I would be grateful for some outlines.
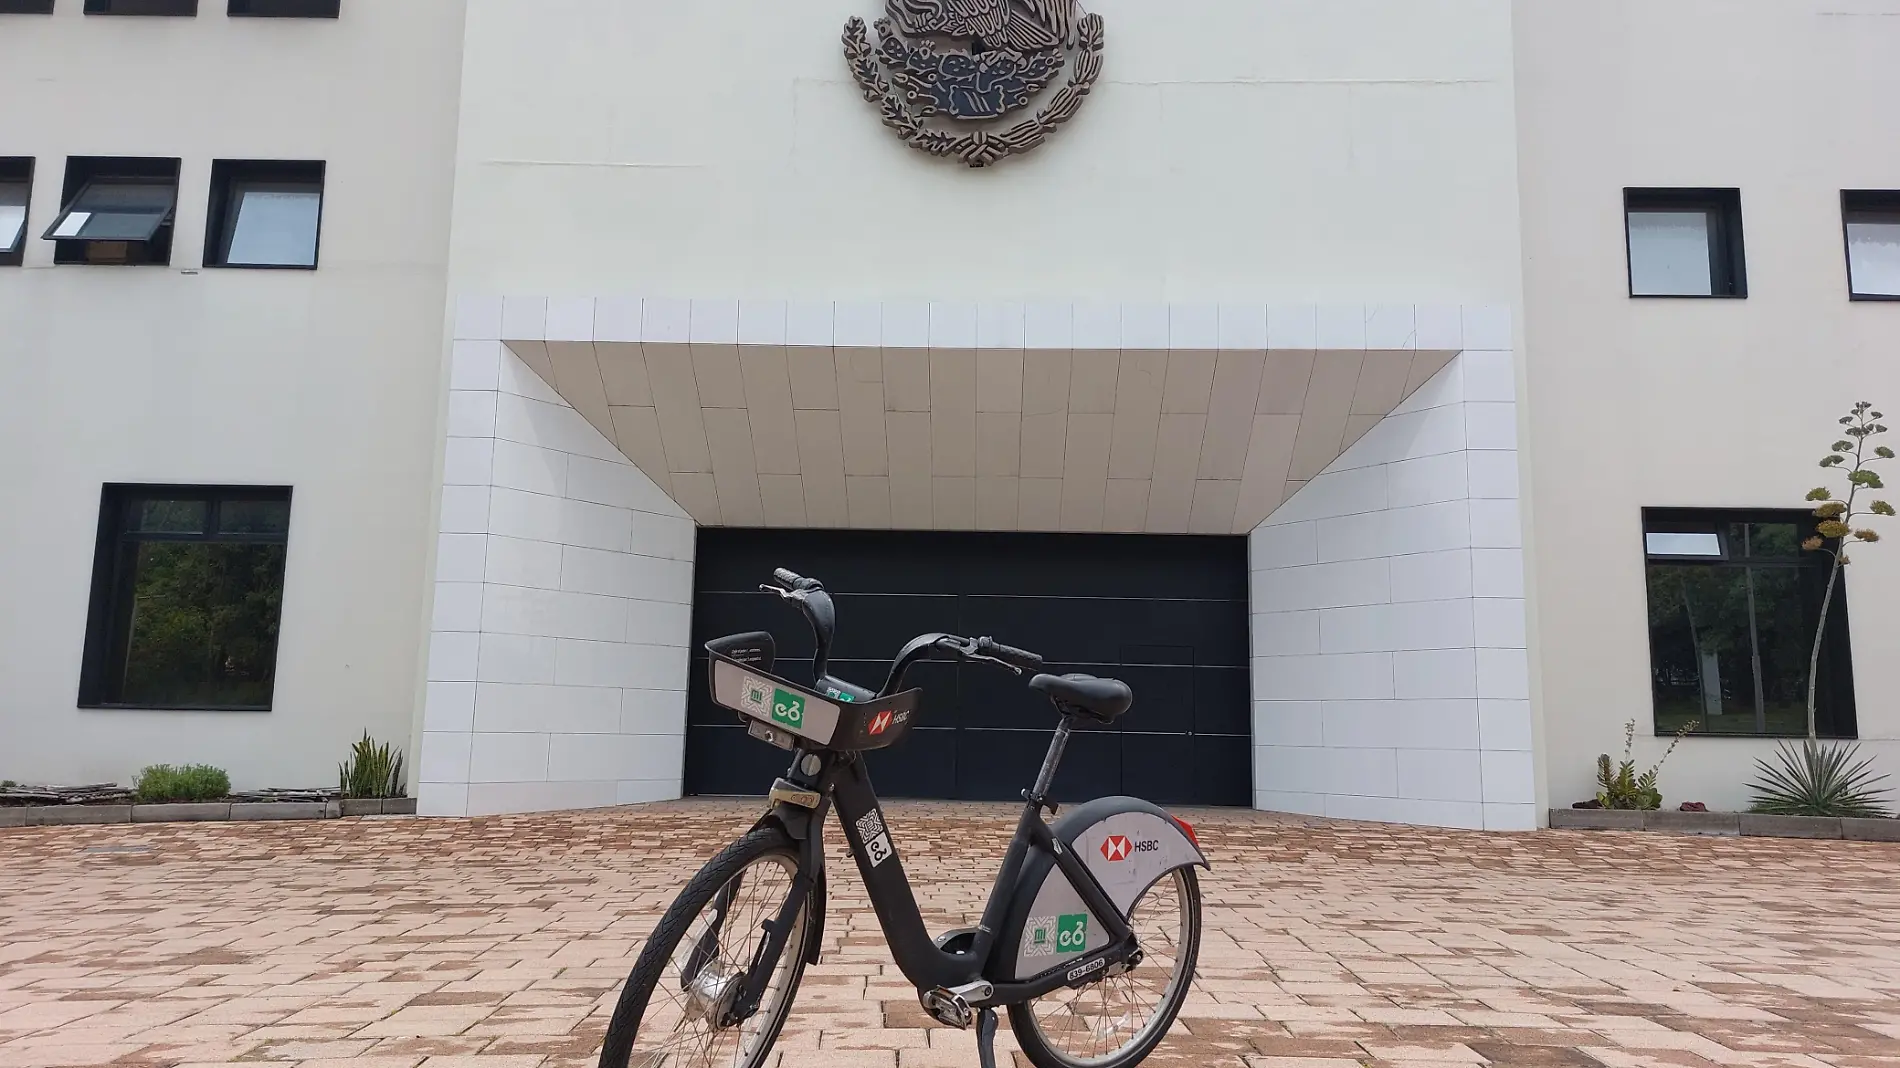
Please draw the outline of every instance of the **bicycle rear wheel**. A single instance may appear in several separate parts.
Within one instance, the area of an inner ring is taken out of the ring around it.
[[[1039,1068],[1130,1068],[1145,1059],[1158,1045],[1177,1016],[1192,983],[1201,931],[1201,900],[1193,868],[1179,868],[1162,878],[1136,901],[1127,920],[1144,955],[1140,963],[1128,971],[1080,988],[1063,988],[1008,1009],[1010,1025],[1025,1055]]]
[[[778,962],[752,1016],[725,1027],[719,1017],[729,1007],[765,940],[763,922],[773,919],[784,905],[799,867],[797,844],[779,828],[756,829],[720,852],[693,877],[671,905],[643,949],[617,1002],[599,1061],[600,1068],[758,1068],[766,1060],[790,1010],[817,931],[812,921],[817,887],[802,905]]]

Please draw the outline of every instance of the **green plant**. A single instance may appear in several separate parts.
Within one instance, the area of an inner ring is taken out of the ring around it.
[[[1816,739],[1816,688],[1820,657],[1830,609],[1842,569],[1851,562],[1845,550],[1848,539],[1861,543],[1878,542],[1879,534],[1871,529],[1854,527],[1855,521],[1873,515],[1893,517],[1896,509],[1885,500],[1873,500],[1863,509],[1857,507],[1861,492],[1884,489],[1884,483],[1871,466],[1875,459],[1892,460],[1895,450],[1883,445],[1869,447],[1870,439],[1889,431],[1880,421],[1884,416],[1865,400],[1855,404],[1849,414],[1840,418],[1844,436],[1819,463],[1825,469],[1844,468],[1850,459],[1854,465],[1844,471],[1848,489],[1843,500],[1825,486],[1809,491],[1806,500],[1817,503],[1813,513],[1819,520],[1816,535],[1803,542],[1804,550],[1826,552],[1833,557],[1811,649],[1807,693],[1807,732],[1810,742]]]
[[[1756,795],[1750,810],[1767,814],[1836,817],[1882,817],[1889,814],[1880,800],[1892,790],[1877,785],[1888,776],[1871,774],[1871,757],[1854,761],[1855,746],[1822,745],[1809,738],[1798,748],[1784,742],[1778,749],[1776,765],[1763,760],[1756,761],[1760,778],[1749,785]]]
[[[344,798],[394,798],[404,796],[402,753],[386,743],[378,744],[365,732],[363,738],[352,747],[350,759],[339,766],[340,789]]]
[[[1632,748],[1636,725],[1633,719],[1626,722],[1624,759],[1614,766],[1608,753],[1600,755],[1597,761],[1598,803],[1604,809],[1655,810],[1661,807],[1661,795],[1657,785],[1661,768],[1685,735],[1698,725],[1693,721],[1683,726],[1662,756],[1652,767],[1640,775],[1636,774]]]
[[[230,781],[226,772],[213,766],[200,764],[179,766],[161,764],[149,766],[142,770],[134,789],[137,801],[144,804],[208,801],[224,797],[230,793]]]

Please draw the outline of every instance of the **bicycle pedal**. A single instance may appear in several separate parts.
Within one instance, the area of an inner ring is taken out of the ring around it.
[[[984,980],[948,989],[941,987],[919,992],[920,1004],[927,1013],[942,1024],[966,1030],[976,1019],[977,1011],[971,1004],[971,1000],[984,1001],[994,995],[993,986]]]

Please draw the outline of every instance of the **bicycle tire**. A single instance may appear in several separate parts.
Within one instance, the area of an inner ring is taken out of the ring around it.
[[[1035,1007],[1040,998],[1007,1007],[1012,1032],[1024,1054],[1038,1068],[1132,1068],[1153,1053],[1172,1026],[1193,984],[1202,929],[1201,898],[1196,874],[1192,868],[1181,868],[1162,879],[1156,886],[1173,881],[1181,900],[1181,933],[1174,953],[1177,966],[1171,974],[1175,977],[1161,1002],[1132,1041],[1102,1057],[1080,1058],[1068,1055],[1050,1045],[1036,1019]],[[1133,911],[1139,913],[1142,901],[1138,900]],[[1090,985],[1096,988],[1112,980]]]
[[[669,907],[643,948],[616,1003],[603,1046],[598,1068],[630,1068],[650,999],[676,959],[676,951],[690,927],[723,888],[737,875],[770,858],[790,861],[790,871],[797,872],[800,853],[797,844],[781,827],[764,827],[755,829],[723,849],[694,875]],[[729,1057],[720,1063],[731,1068],[756,1068],[767,1059],[791,1010],[804,971],[819,932],[813,920],[823,886],[819,880],[799,913],[799,926],[784,947],[779,967],[791,967],[781,996],[772,1006],[760,1005],[759,1014],[768,1014],[756,1048],[740,1063]]]

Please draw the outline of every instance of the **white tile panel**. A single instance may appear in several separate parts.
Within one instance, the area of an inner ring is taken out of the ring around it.
[[[495,430],[497,394],[493,392],[457,389],[450,392],[445,426],[449,437],[492,437]]]
[[[495,441],[488,438],[458,438],[447,439],[444,460],[443,485],[487,485],[491,481]]]
[[[1463,307],[1463,343],[1466,349],[1485,350],[1511,350],[1513,346],[1511,310],[1507,307],[1497,306],[1474,306],[1468,305]]]
[[[1532,751],[1534,747],[1531,706],[1529,700],[1497,700],[1479,699],[1478,706],[1482,748],[1488,751]]]
[[[974,349],[979,342],[978,310],[976,304],[964,303],[935,302],[929,306],[929,346],[938,349]]]
[[[501,439],[495,441],[492,485],[542,495],[559,496],[565,493],[570,455],[557,450]]]
[[[466,783],[469,777],[472,736],[464,731],[435,731],[425,730],[422,748],[416,771],[419,784]]]
[[[983,304],[978,309],[976,346],[981,349],[1000,349],[1023,348],[1025,344],[1025,308],[1019,304]]]
[[[1467,403],[1464,407],[1468,447],[1475,450],[1515,450],[1517,446],[1517,414],[1515,405],[1503,403]]]
[[[480,630],[482,612],[483,584],[479,582],[438,582],[434,586],[431,629],[435,632],[472,632]]]
[[[752,300],[739,302],[737,318],[737,341],[742,345],[764,345],[777,346],[786,344],[788,329],[788,307],[786,302]]]
[[[471,783],[510,782],[542,782],[547,778],[549,739],[546,733],[487,733],[479,731],[473,734],[469,774]]]
[[[1482,754],[1483,798],[1488,803],[1528,804],[1536,801],[1535,777],[1533,755],[1526,751],[1488,751]]]
[[[1318,308],[1312,305],[1272,305],[1268,310],[1268,348],[1275,350],[1311,350],[1319,347]]]
[[[1434,750],[1396,749],[1398,793],[1402,797],[1424,800],[1477,802],[1483,800],[1483,785],[1480,778],[1480,754],[1474,750],[1438,749]]]
[[[1325,795],[1316,793],[1299,793],[1282,791],[1256,790],[1254,794],[1256,809],[1273,812],[1321,817],[1325,816]],[[1257,774],[1255,782],[1259,781]]]
[[[1253,739],[1256,745],[1287,747],[1316,747],[1323,744],[1323,720],[1321,703],[1312,701],[1255,701],[1253,707]]]
[[[455,731],[466,732],[472,730],[476,689],[474,682],[431,683],[426,683],[424,705],[424,731]]]
[[[481,682],[520,683],[553,683],[555,679],[556,640],[545,636],[486,633],[480,636],[480,660],[475,680]]]
[[[436,561],[436,580],[441,581],[480,581],[483,576],[488,539],[484,534],[439,534]]]
[[[1073,348],[1073,310],[1070,305],[1037,303],[1024,305],[1024,342],[1026,348],[1067,350]]]
[[[1317,310],[1317,323],[1318,339],[1316,347],[1320,349],[1351,350],[1362,350],[1367,347],[1366,308],[1362,305],[1322,305]]]
[[[835,308],[831,302],[794,301],[787,304],[785,343],[792,346],[808,346],[828,348],[834,344]]]
[[[567,591],[496,585],[489,585],[484,602],[481,626],[485,634],[512,634],[584,639],[599,641],[624,641],[627,633],[628,602],[624,599]]]
[[[1522,548],[1522,530],[1518,502],[1514,499],[1487,499],[1468,501],[1473,546],[1482,549],[1502,548]]]
[[[1474,650],[1464,648],[1447,650],[1403,651],[1391,654],[1394,672],[1393,695],[1401,699],[1475,698],[1479,696]]]
[[[1239,304],[1220,304],[1217,310],[1217,335],[1218,347],[1224,349],[1266,349],[1270,347],[1270,334],[1268,324],[1268,309],[1263,305]]]
[[[621,692],[615,688],[568,685],[484,683],[476,686],[473,729],[478,732],[505,733],[592,733],[617,731],[620,717]]]
[[[1264,612],[1253,615],[1250,620],[1252,655],[1256,657],[1314,654],[1321,653],[1321,611],[1296,611],[1292,612]]]
[[[643,339],[643,301],[637,297],[601,297],[596,300],[593,338],[596,342],[637,343]]]
[[[838,346],[875,348],[880,346],[882,334],[882,308],[879,304],[859,302],[839,302],[833,305],[833,344]]]
[[[450,390],[492,391],[498,389],[502,349],[499,341],[455,341],[452,346]]]
[[[1447,551],[1398,556],[1391,559],[1391,598],[1392,602],[1433,601],[1456,598],[1471,598],[1474,594],[1472,555],[1469,550],[1459,549]]]
[[[617,782],[600,782],[513,781],[471,784],[468,789],[468,816],[478,816],[506,813],[518,813],[599,807],[617,804]]]
[[[454,340],[498,340],[502,337],[503,299],[498,297],[462,296],[457,301],[453,330]]]
[[[1318,563],[1319,523],[1308,522],[1276,526],[1263,524],[1249,535],[1250,571],[1271,570]]]
[[[1528,677],[1528,655],[1524,649],[1481,648],[1476,650],[1477,682],[1477,696],[1487,699],[1514,700],[1528,700],[1530,695]]]
[[[1394,656],[1389,652],[1256,658],[1253,662],[1254,699],[1258,701],[1388,700],[1394,696]]]
[[[1365,348],[1381,350],[1413,349],[1418,347],[1415,308],[1411,305],[1381,305],[1366,307],[1365,312]]]
[[[684,344],[690,340],[692,312],[691,301],[648,297],[644,300],[642,310],[642,331],[639,341],[675,344]]]
[[[881,332],[878,344],[887,349],[898,348],[927,349],[930,343],[930,307],[928,303],[910,302],[886,302],[881,307]]]
[[[624,641],[635,644],[686,649],[690,641],[691,604],[673,603],[655,600],[637,600],[628,605],[628,624]]]
[[[485,486],[443,486],[438,530],[443,533],[484,533],[489,529],[490,489]]]
[[[684,690],[627,688],[623,692],[619,733],[633,735],[650,735],[683,734],[685,727],[685,696]]]
[[[1253,608],[1257,611],[1292,611],[1387,603],[1391,598],[1391,561],[1382,558],[1253,572],[1252,576]]]
[[[545,340],[546,334],[547,299],[540,297],[506,297],[503,302],[501,337],[505,340]]]
[[[1462,324],[1462,309],[1457,306],[1433,305],[1419,305],[1415,307],[1416,347],[1422,350],[1460,350],[1464,348]]]
[[[473,682],[477,676],[480,635],[465,633],[433,633],[431,637],[427,676],[429,682]]]
[[[1520,495],[1520,474],[1516,452],[1495,451],[1465,453],[1469,475],[1469,496],[1475,500],[1494,500],[1517,499]]]
[[[1479,549],[1472,552],[1473,594],[1478,597],[1521,598],[1525,596],[1523,553],[1517,549]]]
[[[546,305],[546,338],[551,341],[590,342],[594,340],[596,305],[594,297],[571,298],[550,298]]]

